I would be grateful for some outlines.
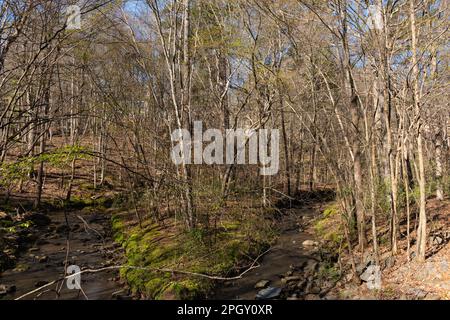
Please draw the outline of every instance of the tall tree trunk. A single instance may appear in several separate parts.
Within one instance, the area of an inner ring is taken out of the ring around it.
[[[436,184],[436,196],[437,200],[442,201],[444,200],[444,195],[442,179],[443,164],[442,163],[442,149],[443,143],[442,134],[439,127],[439,130],[437,136],[436,134],[435,141],[435,152],[436,168],[435,172]]]
[[[285,162],[285,173],[286,177],[285,186],[285,191],[289,197],[292,195],[291,188],[291,170],[290,166],[289,149],[289,144],[287,136],[285,120],[285,113],[283,109],[284,106],[282,101],[283,97],[280,97],[281,101],[281,111],[280,109],[281,114],[282,130],[284,148]]]
[[[388,180],[390,200],[390,225],[391,251],[394,256],[397,252],[397,236],[398,232],[397,223],[398,219],[397,206],[398,189],[396,171],[396,165],[394,151],[394,144],[392,130],[392,115],[393,109],[392,105],[391,84],[391,76],[389,66],[389,57],[388,28],[385,14],[383,14],[383,27],[379,35],[381,72],[383,83],[382,88],[383,96],[382,94],[384,121],[385,125],[387,142],[386,147],[386,168]],[[377,5],[382,12],[383,5],[382,1],[378,0]]]
[[[417,147],[419,167],[419,177],[418,177],[420,196],[419,209],[419,225],[417,235],[417,256],[420,261],[424,261],[426,252],[427,227],[426,206],[426,184],[424,163],[423,148],[422,123],[421,116],[419,90],[419,71],[417,55],[417,36],[415,12],[415,0],[409,0],[410,8],[411,38],[412,62],[413,69],[412,75],[414,104],[416,116],[417,134]]]
[[[191,7],[191,0],[183,0],[183,58],[182,67],[183,71],[182,84],[182,110],[186,113],[188,125],[191,133],[192,132],[193,126],[190,107],[191,94],[191,61],[190,40],[191,27],[190,23]],[[183,169],[185,178],[185,189],[187,223],[189,228],[191,229],[195,228],[196,222],[193,200],[192,187],[192,174],[191,169],[188,165],[183,165]]]
[[[361,160],[361,152],[359,136],[360,136],[360,123],[361,119],[359,102],[352,73],[352,65],[350,55],[350,51],[347,31],[348,27],[347,14],[347,2],[344,0],[344,8],[340,8],[341,22],[342,31],[341,33],[343,48],[343,64],[344,84],[350,113],[352,130],[352,142],[351,146],[353,157],[353,172],[354,186],[355,208],[357,227],[359,248],[362,253],[367,242],[365,227],[365,217],[363,201],[362,167]]]
[[[43,191],[44,183],[44,161],[40,161],[39,166],[37,178],[36,197],[33,206],[34,208],[38,208],[41,204],[41,200]],[[43,104],[43,119],[46,119],[48,113],[50,101],[50,83],[44,83],[45,87],[42,100]],[[48,128],[48,124],[44,121],[42,121],[41,128],[40,144],[39,149],[39,154],[42,155],[44,154],[46,147],[46,143]]]

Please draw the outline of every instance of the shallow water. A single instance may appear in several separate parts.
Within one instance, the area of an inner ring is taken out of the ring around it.
[[[7,270],[0,275],[0,284],[16,286],[16,291],[1,298],[5,299],[15,299],[47,283],[60,279],[64,276],[65,266],[76,265],[82,269],[98,269],[113,264],[116,249],[110,235],[110,215],[106,213],[92,213],[81,211],[69,211],[67,215],[67,221],[71,231],[67,234],[66,222],[64,212],[53,212],[49,214],[51,225],[32,230],[37,234],[36,244],[31,243],[29,249],[21,253],[15,269]],[[22,299],[29,299],[45,300],[52,299],[83,299],[102,300],[113,299],[113,293],[124,291],[123,286],[119,283],[116,270],[109,270],[90,274],[86,273],[81,275],[81,290],[69,290],[66,281],[58,282]],[[87,223],[87,225],[79,217],[83,218]]]
[[[313,239],[313,236],[304,231],[300,231],[300,226],[305,217],[309,219],[313,217],[315,210],[307,207],[301,208],[286,209],[280,228],[280,235],[276,243],[267,254],[262,257],[259,262],[259,267],[248,272],[240,279],[225,283],[218,288],[210,298],[213,299],[239,299],[250,300],[255,299],[257,294],[262,289],[255,289],[255,284],[262,280],[269,280],[271,287],[283,288],[282,277],[288,272],[299,265],[303,265],[309,261],[317,261],[317,258],[311,255],[302,246],[303,241]]]

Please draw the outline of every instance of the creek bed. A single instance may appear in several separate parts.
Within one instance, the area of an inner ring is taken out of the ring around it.
[[[35,242],[27,244],[27,248],[19,255],[15,268],[7,270],[0,275],[0,284],[9,287],[15,287],[14,291],[0,297],[0,299],[15,299],[44,285],[63,277],[65,270],[65,266],[76,265],[83,269],[97,269],[114,264],[115,256],[119,250],[111,239],[110,214],[102,211],[98,212],[92,208],[88,210],[67,211],[67,222],[64,212],[49,212],[50,223],[44,226],[34,227],[29,231],[34,234]],[[119,281],[117,269],[93,273],[85,273],[81,275],[81,290],[69,289],[66,281],[54,284],[27,296],[22,299],[64,299],[69,300],[76,299],[107,300],[126,296],[127,291]]]

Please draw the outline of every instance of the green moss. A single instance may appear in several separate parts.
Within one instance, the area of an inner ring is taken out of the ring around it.
[[[238,221],[225,221],[227,222],[223,222],[222,225],[225,229],[229,231],[233,231],[238,230],[241,225],[242,224]]]
[[[0,230],[2,230],[6,232],[7,233],[16,233],[20,232],[29,228],[33,225],[33,222],[28,220],[23,222],[15,222],[7,220],[0,220]]]
[[[235,270],[237,266],[250,256],[260,253],[261,249],[267,246],[267,241],[256,240],[252,235],[262,239],[270,232],[266,230],[262,231],[264,225],[255,223],[243,224],[238,221],[231,220],[224,223],[224,228],[218,229],[215,234],[202,229],[197,229],[190,232],[182,232],[176,228],[168,229],[146,220],[143,224],[143,228],[135,227],[126,229],[120,215],[113,215],[112,222],[114,239],[124,247],[128,267],[122,269],[120,273],[122,278],[126,280],[133,292],[142,294],[151,299],[193,299],[204,296],[208,290],[212,289],[213,283],[206,278],[187,275],[180,273],[162,273],[155,269],[170,269],[210,275],[225,275]],[[255,232],[255,224],[261,231]],[[141,267],[146,269],[137,269],[132,267]]]
[[[84,198],[77,196],[73,195],[70,200],[66,205],[68,207],[72,208],[81,209],[85,207],[92,206],[96,203],[95,202],[93,199],[89,198]]]
[[[165,282],[159,286],[162,290],[161,289],[154,299],[162,300],[173,299],[189,300],[200,299],[204,297],[205,292],[209,290],[212,287],[204,281],[200,281],[196,279],[184,279],[186,280],[179,281]]]
[[[126,268],[127,267],[120,269],[120,274],[122,278],[126,279],[133,293],[145,292],[145,287],[146,281],[150,280],[149,279],[149,275],[147,271],[145,270],[134,269]]]
[[[174,283],[173,287],[175,291],[177,297],[181,298],[179,299],[190,300],[195,299],[199,297],[202,293],[203,289],[201,283],[197,280],[188,279],[180,282]]]
[[[314,226],[315,232],[321,235],[325,232],[325,230],[327,222],[326,220],[318,220]]]
[[[334,205],[329,207],[324,210],[323,215],[324,218],[328,218],[337,214],[338,212],[337,208]]]
[[[339,222],[339,211],[334,204],[324,210],[320,219],[318,219],[314,225],[314,230],[318,238],[324,240],[323,248],[322,249],[333,254],[337,252],[341,246],[344,238],[343,231]]]
[[[156,299],[170,287],[172,283],[171,283],[170,279],[162,277],[157,277],[156,275],[156,277],[145,283],[145,290],[146,296]]]
[[[112,226],[113,238],[115,242],[121,244],[122,246],[125,240],[124,227],[124,225],[122,221],[119,216],[115,215],[113,215],[111,220],[112,224]]]

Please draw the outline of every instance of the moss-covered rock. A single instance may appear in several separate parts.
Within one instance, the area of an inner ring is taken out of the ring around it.
[[[323,245],[324,249],[332,253],[338,250],[341,246],[344,238],[344,234],[341,228],[340,220],[339,211],[335,204],[326,207],[320,218],[315,222],[314,227],[315,232],[318,238],[322,239],[324,243]]]
[[[141,229],[139,226],[127,227],[124,216],[114,215],[112,219],[112,226],[115,241],[121,244],[124,249],[127,263],[120,273],[122,278],[126,280],[133,292],[150,299],[194,299],[204,297],[213,287],[214,283],[209,278],[188,274],[186,272],[213,276],[231,274],[238,271],[242,265],[248,263],[249,256],[254,256],[260,253],[263,248],[267,247],[271,233],[263,227],[262,223],[255,223],[249,224],[234,220],[228,220],[221,223],[221,227],[214,231],[201,229],[197,229],[190,232],[184,232],[182,227],[173,221],[162,226],[145,220]],[[259,226],[255,231],[255,225]]]

